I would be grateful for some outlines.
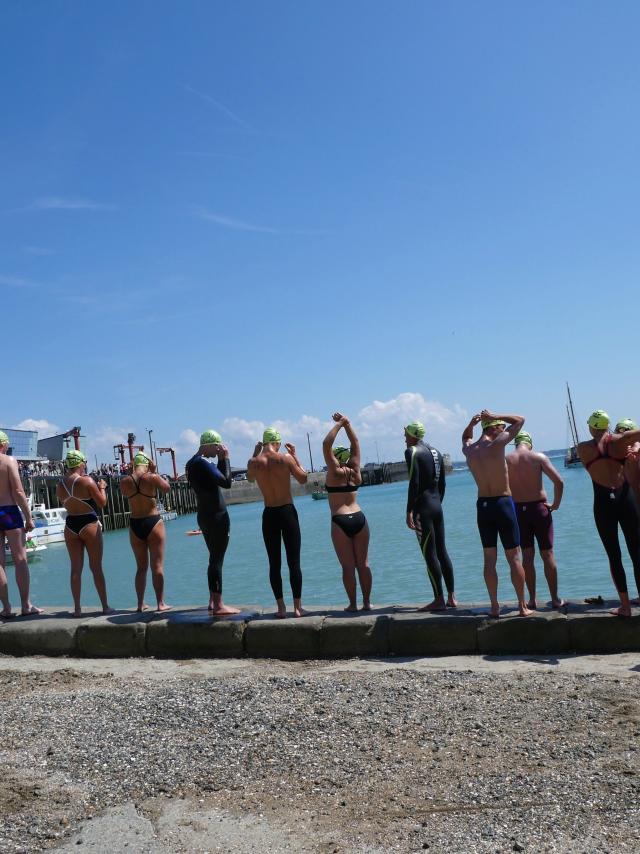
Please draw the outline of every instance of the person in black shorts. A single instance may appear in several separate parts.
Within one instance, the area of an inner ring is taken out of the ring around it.
[[[531,612],[525,601],[525,576],[521,560],[519,531],[514,504],[511,493],[505,456],[506,445],[513,440],[524,424],[524,417],[516,415],[496,415],[484,409],[480,414],[474,415],[462,434],[463,451],[478,487],[477,520],[484,556],[484,576],[491,603],[490,616],[496,618],[501,614],[497,597],[498,579],[496,568],[497,560],[497,540],[499,535],[511,572],[511,578],[517,597],[520,616],[529,616]],[[474,443],[473,434],[474,428],[481,421],[482,435]]]
[[[219,434],[213,430],[206,430],[201,434],[199,451],[186,463],[186,473],[189,483],[197,497],[197,521],[209,552],[208,576],[209,594],[209,610],[217,617],[239,613],[239,609],[224,605],[222,597],[222,569],[230,534],[230,523],[222,488],[231,489],[231,472],[228,451]],[[217,465],[213,462],[212,457],[217,457]]]
[[[425,429],[421,422],[415,420],[405,427],[405,440],[407,447],[405,458],[409,473],[406,522],[408,527],[416,533],[434,595],[433,601],[418,610],[423,611],[442,611],[449,607],[457,607],[454,589],[454,578],[453,567],[445,545],[445,531],[442,504],[445,492],[445,475],[443,459],[440,452],[423,441]],[[444,577],[448,596],[445,604],[442,581]]]
[[[516,451],[506,456],[511,491],[515,504],[523,556],[523,564],[529,596],[528,607],[535,610],[537,606],[534,538],[538,545],[550,593],[552,608],[562,608],[565,604],[558,594],[557,567],[553,549],[553,512],[559,507],[563,492],[563,480],[546,455],[532,450],[533,442],[530,433],[521,430],[515,437]],[[549,503],[543,484],[543,472],[554,484],[554,503]]]

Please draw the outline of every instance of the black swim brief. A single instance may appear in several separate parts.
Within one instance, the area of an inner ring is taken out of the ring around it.
[[[0,506],[0,532],[24,528],[24,521],[19,508],[17,505]]]

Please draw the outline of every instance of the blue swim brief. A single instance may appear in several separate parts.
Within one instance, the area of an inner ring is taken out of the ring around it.
[[[24,521],[19,508],[17,505],[8,505],[6,506],[0,506],[0,532],[24,528]]]

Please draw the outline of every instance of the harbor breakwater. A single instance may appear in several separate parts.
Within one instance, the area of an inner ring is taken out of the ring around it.
[[[519,617],[514,606],[505,608],[500,620],[487,617],[487,606],[469,605],[443,614],[418,613],[415,605],[393,605],[351,615],[337,608],[314,608],[305,618],[274,619],[273,611],[246,605],[236,617],[214,618],[203,608],[178,608],[165,613],[120,611],[108,616],[91,615],[75,620],[66,612],[47,608],[43,616],[21,618],[0,622],[0,653],[7,655],[83,656],[90,657],[232,658],[244,657],[302,660],[368,657],[471,655],[556,655],[640,651],[640,614],[623,620],[610,615],[607,609],[617,603],[605,603],[597,607],[570,602],[564,613],[545,609],[527,617]]]
[[[119,477],[108,475],[103,477],[107,485],[107,505],[99,511],[105,532],[128,527],[130,514],[128,502],[122,495],[119,488]],[[170,491],[161,498],[165,510],[181,515],[196,512],[197,507],[195,494],[185,479],[170,482]],[[33,494],[35,504],[42,504],[47,508],[56,508],[61,506],[56,494],[56,487],[60,477],[35,476],[24,480],[25,491],[29,494]],[[408,478],[405,462],[383,464],[362,469],[363,486],[394,482]],[[233,481],[231,489],[222,490],[228,505],[243,504],[262,501],[262,496],[257,484],[244,480]],[[292,496],[297,497],[324,490],[326,472],[309,472],[307,484],[300,484],[292,479],[291,484]]]

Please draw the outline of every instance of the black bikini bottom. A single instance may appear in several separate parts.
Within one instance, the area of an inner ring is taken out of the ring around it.
[[[366,524],[366,517],[362,511],[358,511],[354,513],[344,514],[337,514],[332,516],[332,522],[336,524],[345,534],[348,538],[353,538],[363,529]]]
[[[161,515],[151,515],[151,516],[140,518],[130,518],[130,528],[136,537],[142,540],[147,540],[150,534],[156,525],[161,519]]]
[[[91,524],[99,521],[97,514],[93,513],[87,513],[89,514],[67,515],[65,525],[71,532],[78,536],[84,528]]]

